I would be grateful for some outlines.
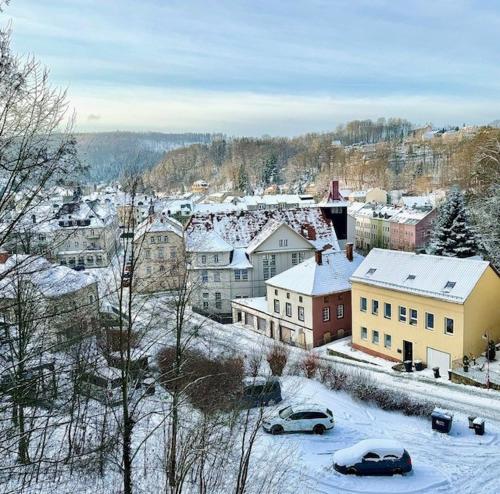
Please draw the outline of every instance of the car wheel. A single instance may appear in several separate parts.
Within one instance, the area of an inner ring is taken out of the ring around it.
[[[396,475],[402,475],[402,470],[399,468],[395,469],[394,468],[393,474]]]
[[[278,425],[276,425],[271,428],[271,433],[274,435],[279,435],[283,433],[283,427]]]
[[[325,430],[325,428],[323,425],[319,424],[316,424],[313,429],[313,433],[320,435],[324,434]]]
[[[351,467],[347,469],[347,473],[353,475],[357,475],[358,473],[356,469],[357,468]]]

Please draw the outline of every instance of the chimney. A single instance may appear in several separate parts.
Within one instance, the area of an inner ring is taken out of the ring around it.
[[[318,251],[320,250],[316,251],[315,252],[315,260],[317,265],[322,265],[322,251]]]
[[[339,201],[343,200],[342,196],[340,194],[339,188],[339,184],[338,180],[332,180],[330,183],[328,197],[328,201]]]
[[[345,248],[346,257],[351,263],[353,260],[353,243],[346,243]]]
[[[10,253],[9,253],[5,251],[0,251],[0,264],[4,264],[10,256]]]

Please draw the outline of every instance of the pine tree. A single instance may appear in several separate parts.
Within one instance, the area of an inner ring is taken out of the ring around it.
[[[249,182],[248,175],[247,175],[245,167],[242,163],[239,167],[238,170],[238,177],[237,186],[238,190],[244,193],[248,192]]]
[[[473,256],[477,254],[479,249],[475,234],[469,223],[469,219],[465,205],[464,197],[461,191],[457,189],[453,189],[448,194],[445,203],[440,207],[430,248],[431,254],[453,257],[464,258]]]

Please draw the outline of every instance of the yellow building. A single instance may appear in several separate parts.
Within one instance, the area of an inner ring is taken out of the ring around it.
[[[500,276],[488,262],[475,259],[462,259],[380,249],[372,249],[364,261],[351,277],[352,287],[352,340],[354,348],[395,361],[420,360],[430,367],[439,366],[442,371],[452,367],[454,361],[461,361],[464,355],[479,355],[487,349],[484,335],[498,343],[500,339]]]

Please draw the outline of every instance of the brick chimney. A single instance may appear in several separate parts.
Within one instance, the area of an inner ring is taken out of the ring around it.
[[[10,256],[10,253],[9,253],[5,251],[0,251],[0,264],[4,264]]]
[[[328,201],[341,201],[344,199],[343,198],[340,193],[339,188],[339,184],[338,180],[333,180],[330,182],[328,196]]]
[[[316,251],[315,252],[315,260],[317,264],[318,265],[322,265],[322,251],[318,251],[320,250]]]
[[[346,257],[351,263],[353,260],[353,243],[346,243],[345,247],[345,251]]]

